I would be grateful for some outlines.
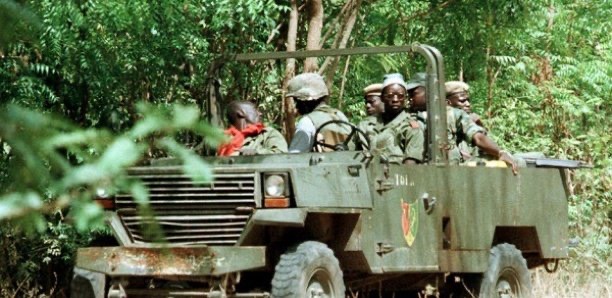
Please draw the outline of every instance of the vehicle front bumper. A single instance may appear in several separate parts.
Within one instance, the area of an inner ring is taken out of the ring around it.
[[[80,248],[77,253],[76,267],[113,276],[125,276],[176,277],[219,276],[224,274],[260,268],[266,265],[265,246],[243,247],[212,246],[196,247],[121,247],[102,247]]]

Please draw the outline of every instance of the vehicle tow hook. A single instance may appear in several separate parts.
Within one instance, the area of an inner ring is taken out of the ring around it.
[[[559,259],[554,259],[554,264],[552,268],[553,269],[549,268],[549,264],[550,266],[551,262],[546,262],[544,266],[544,269],[549,273],[555,273],[557,271],[558,267]]]
[[[127,296],[126,292],[121,282],[113,282],[108,291],[107,297],[110,298],[126,298]]]

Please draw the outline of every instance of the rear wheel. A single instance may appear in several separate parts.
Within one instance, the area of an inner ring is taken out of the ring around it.
[[[526,262],[521,253],[514,245],[504,243],[496,246],[491,249],[491,254],[489,258],[489,265],[487,270],[484,274],[481,283],[479,297],[488,298],[496,298],[531,297],[531,287],[530,274]]]
[[[338,262],[337,258],[333,255],[333,251],[324,244],[316,241],[308,241],[301,244],[295,248],[282,255],[275,269],[275,273],[272,282],[272,297],[277,298],[312,298],[316,297],[325,298],[341,298],[345,297],[345,286],[343,280],[343,275]]]

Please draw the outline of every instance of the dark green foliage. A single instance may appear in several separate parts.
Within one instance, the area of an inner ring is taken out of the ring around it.
[[[94,238],[85,231],[100,224],[101,209],[90,201],[98,187],[132,192],[141,203],[142,212],[148,212],[146,188],[126,180],[124,169],[147,158],[170,154],[183,160],[191,174],[205,181],[211,174],[191,148],[203,141],[215,143],[220,137],[218,131],[200,121],[202,112],[193,106],[204,107],[211,63],[215,59],[225,64],[219,74],[224,102],[236,99],[257,101],[267,122],[280,123],[280,83],[284,75],[284,62],[236,63],[224,56],[235,53],[285,50],[288,1],[261,0],[163,1],[12,1],[0,0],[0,217],[3,225],[0,232],[1,296],[36,296],[43,293],[60,295],[75,249]],[[462,78],[471,85],[472,104],[498,143],[513,152],[541,151],[552,157],[586,160],[596,166],[593,171],[580,171],[570,176],[573,195],[569,201],[573,235],[584,240],[578,250],[586,263],[603,272],[609,269],[612,171],[610,125],[612,83],[610,21],[611,1],[477,1],[409,1],[363,1],[349,46],[374,46],[425,43],[438,47],[445,58],[448,80]],[[424,69],[423,61],[412,55],[352,56],[344,77],[345,58],[341,59],[331,87],[333,105],[339,106],[356,122],[365,115],[361,91],[367,85],[381,80],[384,73],[401,72],[407,78]],[[345,1],[325,1],[325,32],[341,10]],[[304,48],[306,33],[302,25],[298,38],[298,49]],[[334,39],[329,37],[323,43],[327,48]],[[69,207],[71,216],[63,217]]]

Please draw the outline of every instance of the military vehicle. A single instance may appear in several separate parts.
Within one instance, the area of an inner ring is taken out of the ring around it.
[[[92,247],[79,249],[76,264],[76,277],[89,282],[87,287],[76,285],[72,292],[79,296],[110,297],[368,297],[372,292],[378,297],[400,293],[397,297],[419,296],[528,297],[531,289],[529,269],[540,266],[554,272],[558,261],[568,257],[568,219],[566,169],[581,167],[581,162],[543,159],[533,159],[515,176],[509,168],[500,167],[448,165],[443,60],[436,48],[424,45],[236,55],[233,59],[242,61],[344,55],[417,52],[427,61],[428,121],[426,152],[428,162],[414,166],[396,164],[368,151],[346,151],[208,158],[214,170],[214,181],[204,185],[195,184],[170,159],[131,169],[129,173],[149,187],[151,205],[165,236],[164,243],[149,242],[145,236],[146,219],[137,213],[134,198],[121,194],[100,200],[107,209],[106,216],[120,246],[114,247]]]

